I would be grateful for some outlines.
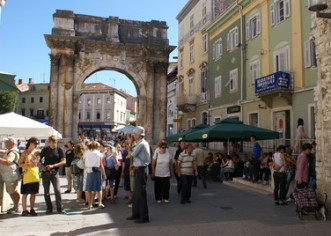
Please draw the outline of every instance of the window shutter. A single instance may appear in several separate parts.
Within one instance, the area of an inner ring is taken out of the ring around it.
[[[228,33],[227,36],[227,49],[229,52],[230,48],[230,42],[231,44],[230,39],[230,33]]]
[[[258,36],[261,32],[261,18],[259,13],[256,17],[257,21],[256,19],[257,24],[256,22],[257,26],[256,24],[257,30],[257,34]]]
[[[250,38],[250,19],[247,23],[246,21],[246,40],[249,40]]]
[[[291,9],[290,8],[290,4],[291,6],[290,0],[284,0],[285,12],[285,16],[286,18],[290,17]]]
[[[274,26],[275,24],[275,3],[272,3],[270,6],[270,16],[271,20],[270,18],[271,24],[271,26]]]
[[[218,43],[214,43],[213,46],[213,60],[217,59],[216,58],[216,44]]]
[[[239,37],[238,28],[236,28],[235,31],[235,47],[239,46]]]
[[[223,52],[222,41],[221,39],[219,42],[219,49],[220,57],[222,57]]]
[[[311,53],[310,46],[310,40],[306,40],[305,42],[304,40],[304,67],[306,68],[311,67],[311,55],[310,51]]]

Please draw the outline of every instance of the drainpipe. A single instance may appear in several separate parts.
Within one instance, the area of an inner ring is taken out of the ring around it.
[[[246,45],[244,41],[244,32],[245,26],[244,28],[243,13],[243,6],[239,4],[239,0],[236,0],[236,4],[240,9],[240,16],[241,14],[240,21],[241,30],[240,37],[241,55],[241,93],[241,98],[240,102],[244,101],[243,100],[244,84],[243,85],[244,79],[244,67],[245,57],[244,59],[246,49]],[[243,111],[241,103],[241,120],[243,120]]]

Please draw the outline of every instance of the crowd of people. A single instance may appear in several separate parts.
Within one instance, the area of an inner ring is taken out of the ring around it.
[[[146,185],[149,174],[154,182],[154,196],[157,203],[170,203],[170,179],[175,176],[177,183],[177,192],[180,196],[180,204],[191,204],[191,191],[201,179],[203,188],[207,188],[207,178],[222,182],[235,176],[257,183],[268,184],[272,175],[274,183],[274,199],[276,205],[286,205],[291,198],[286,200],[290,187],[291,182],[295,179],[297,188],[309,187],[316,188],[315,162],[312,145],[307,143],[302,145],[302,152],[296,157],[288,146],[279,146],[275,153],[264,152],[254,136],[251,136],[252,150],[251,156],[246,155],[242,158],[236,153],[229,154],[218,152],[214,153],[210,152],[205,156],[202,148],[197,144],[187,144],[183,141],[179,141],[177,151],[172,155],[165,140],[161,140],[154,152],[144,138],[145,132],[143,127],[137,126],[130,135],[116,142],[81,140],[83,141],[75,144],[71,141],[67,142],[64,150],[58,146],[58,139],[54,136],[49,137],[47,141],[48,145],[40,151],[38,150],[39,140],[34,137],[29,139],[23,152],[19,153],[16,147],[17,142],[15,138],[9,138],[5,140],[6,151],[1,152],[5,155],[0,160],[0,172],[3,180],[6,184],[6,190],[13,202],[13,206],[7,213],[19,213],[19,203],[22,196],[22,216],[37,216],[35,205],[36,196],[39,192],[39,184],[42,180],[46,210],[46,214],[53,214],[53,206],[50,193],[50,185],[52,184],[55,195],[56,212],[60,214],[67,214],[63,207],[58,173],[60,168],[64,167],[67,183],[66,195],[75,190],[77,203],[85,203],[87,211],[94,207],[103,208],[106,201],[115,205],[121,178],[128,206],[132,208],[132,215],[126,219],[141,223],[149,222]],[[21,179],[20,195],[16,189]],[[29,208],[27,199],[30,194]]]

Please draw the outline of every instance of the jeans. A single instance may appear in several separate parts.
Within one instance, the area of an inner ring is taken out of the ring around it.
[[[226,173],[233,173],[234,171],[234,169],[232,168],[221,168],[220,171],[220,181],[223,182],[225,174]]]
[[[316,190],[316,186],[317,188],[316,183],[316,177],[311,176],[309,180],[308,187],[308,188],[312,188],[312,189]]]
[[[285,186],[286,190],[286,195],[288,194],[289,188],[291,184],[292,180],[293,181],[295,177],[295,170],[291,171],[287,171],[286,173],[287,175],[286,184],[286,188]]]
[[[181,202],[183,202],[184,203],[189,201],[191,196],[191,192],[192,184],[194,176],[195,175],[182,175],[181,178],[182,185],[181,196]]]
[[[154,180],[154,188],[155,200],[169,200],[170,181],[170,177],[155,177]]]
[[[49,172],[42,172],[42,176],[44,191],[44,196],[48,211],[52,211],[54,209],[53,208],[50,195],[50,183],[52,183],[55,195],[57,210],[59,212],[63,210],[61,195],[60,190],[60,185],[59,181],[58,176],[57,174],[52,174]]]
[[[252,158],[252,177],[254,181],[257,181],[259,179],[260,165],[260,160],[256,158]]]
[[[274,178],[274,200],[277,201],[285,201],[286,195],[285,189],[286,185],[286,173],[284,172],[274,172],[273,176]]]
[[[137,218],[144,220],[149,219],[148,213],[147,196],[146,189],[147,175],[145,171],[146,168],[142,168],[136,169],[134,171],[134,187],[132,203],[132,217]]]
[[[260,171],[260,175],[259,179],[262,180],[262,177],[264,181],[269,181],[269,177],[271,173],[270,168],[266,167],[268,168],[261,168]],[[263,177],[264,174],[264,179]]]

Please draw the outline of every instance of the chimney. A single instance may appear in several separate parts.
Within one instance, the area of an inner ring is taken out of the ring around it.
[[[33,83],[32,78],[29,78],[29,84],[32,84]]]
[[[23,79],[19,79],[19,80],[18,84],[22,84],[23,83]]]

